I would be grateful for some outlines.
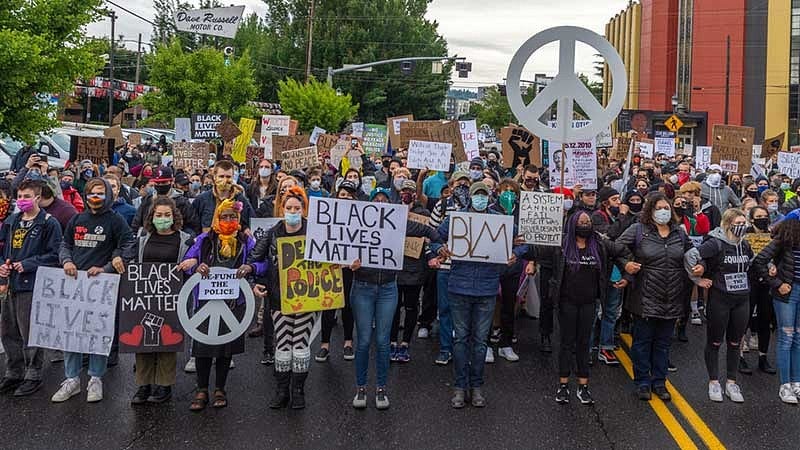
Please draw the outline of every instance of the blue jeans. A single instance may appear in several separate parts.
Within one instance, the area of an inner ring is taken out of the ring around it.
[[[481,387],[483,383],[483,374],[486,352],[486,342],[491,327],[496,300],[496,296],[482,297],[476,297],[450,293],[449,298],[455,335],[454,348],[455,387],[463,389]]]
[[[439,329],[440,351],[453,352],[453,324],[448,296],[448,290],[449,270],[439,270],[437,273],[437,302],[439,322]]]
[[[637,387],[650,387],[665,386],[668,367],[670,345],[676,319],[660,319],[635,317],[632,330],[633,338],[631,349],[631,356],[634,372],[634,382]]]
[[[777,337],[776,360],[781,384],[793,382],[800,382],[800,283],[794,283],[787,303],[774,298],[773,302],[777,325]]]
[[[374,325],[376,344],[376,375],[377,387],[385,387],[387,382],[387,375],[390,358],[390,334],[393,319],[397,305],[397,289],[396,280],[379,285],[362,281],[354,280],[350,293],[350,304],[353,314],[356,330],[356,347],[355,354],[356,382],[358,387],[363,387],[367,385],[370,347]]]
[[[80,376],[82,364],[83,353],[78,353],[68,352],[64,351],[64,368],[66,378],[76,378]],[[95,377],[102,377],[105,373],[107,369],[107,356],[93,354],[89,354],[88,375]]]
[[[602,306],[602,314],[600,338],[600,349],[613,350],[615,346],[614,341],[614,330],[618,315],[622,297],[620,289],[614,288],[609,286],[607,298]],[[594,327],[591,329],[594,331]]]

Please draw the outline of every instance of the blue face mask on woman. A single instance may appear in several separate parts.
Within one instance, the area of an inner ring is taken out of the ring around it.
[[[488,195],[480,194],[476,194],[471,196],[471,200],[472,208],[477,211],[485,211],[488,206],[488,202],[489,198]]]
[[[284,219],[287,225],[292,226],[296,226],[300,224],[302,220],[302,214],[300,213],[285,213],[284,215]]]

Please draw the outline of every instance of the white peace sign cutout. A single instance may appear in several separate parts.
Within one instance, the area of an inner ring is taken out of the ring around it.
[[[507,74],[507,95],[510,107],[522,125],[543,139],[560,142],[568,142],[592,138],[605,129],[621,111],[627,93],[627,74],[622,59],[610,43],[600,35],[584,28],[567,26],[548,29],[536,34],[522,45],[512,59]],[[613,88],[607,109],[603,107],[575,74],[575,46],[577,41],[585,43],[597,50],[605,59],[610,69],[613,81]],[[522,72],[525,64],[538,49],[554,41],[559,41],[559,72],[545,89],[540,92],[529,105],[525,105],[520,87]],[[578,103],[591,120],[591,124],[577,129],[572,129],[573,102]],[[550,107],[554,102],[557,102],[557,128],[550,128],[538,120]]]
[[[239,286],[245,297],[245,314],[241,322],[237,319],[224,300],[211,300],[203,301],[204,305],[190,318],[188,314],[188,302],[191,297],[192,290],[199,284],[203,276],[196,272],[186,282],[179,293],[177,304],[179,320],[187,334],[197,341],[209,345],[222,345],[233,341],[245,333],[250,325],[255,312],[255,298],[248,282],[243,278],[239,280]],[[230,332],[219,335],[220,321],[224,321]],[[200,325],[208,319],[208,330],[207,334],[199,330]],[[214,272],[214,266],[210,270]]]

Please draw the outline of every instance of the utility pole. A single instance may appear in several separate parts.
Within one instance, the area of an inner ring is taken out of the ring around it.
[[[315,5],[315,0],[310,0],[309,14],[308,19],[308,34],[307,38],[306,61],[306,82],[310,82],[309,81],[311,74],[311,58],[312,54],[313,32],[313,20]]]
[[[139,85],[140,75],[140,69],[141,53],[142,35],[140,32],[138,35],[137,57],[136,64],[135,80],[135,84]]]
[[[108,120],[109,126],[113,126],[114,92],[114,62],[115,40],[115,21],[117,17],[114,11],[110,11],[111,27],[109,61],[109,74],[111,86],[108,92],[108,113],[109,115]]]
[[[724,122],[724,124],[728,125],[729,109],[730,80],[730,35],[728,35],[726,41],[726,62],[725,85]]]

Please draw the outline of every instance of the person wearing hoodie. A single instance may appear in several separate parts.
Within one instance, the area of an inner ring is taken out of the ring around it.
[[[241,225],[243,230],[249,230],[250,218],[256,216],[250,203],[244,194],[243,190],[239,185],[234,183],[234,173],[236,169],[231,162],[224,160],[217,161],[211,170],[214,182],[212,189],[204,192],[197,196],[191,206],[197,215],[202,232],[208,232],[211,228],[212,223],[215,211],[220,202],[227,199],[243,203],[243,208],[240,214]]]
[[[63,231],[70,220],[78,213],[74,206],[64,200],[54,192],[56,181],[41,181],[42,187],[42,193],[39,202],[39,206],[58,221]]]
[[[309,169],[309,173],[308,177],[309,183],[306,190],[308,197],[317,197],[326,198],[330,197],[330,193],[322,187],[322,182],[323,174],[321,169],[317,168]]]
[[[116,177],[118,176],[106,173],[103,177],[111,186],[113,194],[113,198],[114,202],[111,209],[125,218],[127,224],[130,226],[134,218],[137,213],[137,209],[127,203],[124,199],[120,197],[121,181]]]
[[[85,193],[85,184],[91,179],[96,176],[100,176],[95,166],[91,160],[86,159],[81,161],[79,165],[79,171],[78,178],[73,181],[74,188],[82,194]]]
[[[753,253],[747,241],[742,239],[746,235],[747,223],[745,214],[740,209],[732,208],[723,213],[722,226],[709,232],[709,237],[697,248],[693,248],[686,252],[684,257],[686,269],[690,278],[697,285],[710,290],[709,299],[706,309],[707,323],[707,337],[705,349],[705,361],[709,377],[708,394],[711,401],[723,402],[723,389],[720,384],[718,362],[720,349],[724,337],[727,343],[727,380],[724,391],[731,401],[739,403],[744,401],[740,388],[736,382],[739,359],[739,347],[750,317],[749,310],[750,286],[748,276],[748,272]]]
[[[741,206],[741,202],[731,188],[722,182],[722,169],[720,165],[716,164],[710,164],[707,170],[707,175],[702,185],[701,197],[710,201],[713,205],[717,207],[720,213],[724,213],[729,207],[733,207],[737,208]]]
[[[76,277],[78,270],[86,270],[89,277],[104,273],[123,273],[125,269],[125,262],[133,260],[135,244],[133,234],[122,216],[115,213],[111,208],[113,201],[111,186],[101,178],[93,178],[86,182],[85,189],[88,209],[75,216],[67,225],[59,252],[59,260],[67,276]],[[118,333],[118,320],[115,320],[115,338],[110,349],[110,357],[94,354],[89,355],[88,373],[90,377],[87,387],[87,402],[97,402],[102,400],[103,394],[102,378],[113,355]],[[64,369],[66,378],[52,398],[52,402],[64,402],[80,392],[80,374],[83,354],[64,351]]]
[[[80,192],[73,186],[74,178],[74,173],[70,170],[64,170],[61,175],[60,185],[62,193],[62,198],[69,203],[73,205],[78,213],[83,212],[85,206]]]
[[[172,198],[181,213],[183,220],[183,231],[194,236],[199,234],[201,226],[195,210],[196,203],[190,203],[188,199],[180,192],[173,188],[173,170],[169,167],[163,166],[157,168],[153,173],[149,181],[153,184],[153,191],[141,198],[141,202],[132,221],[131,226],[134,232],[138,235],[144,224],[146,218],[150,211],[153,200],[158,197],[165,197]]]

